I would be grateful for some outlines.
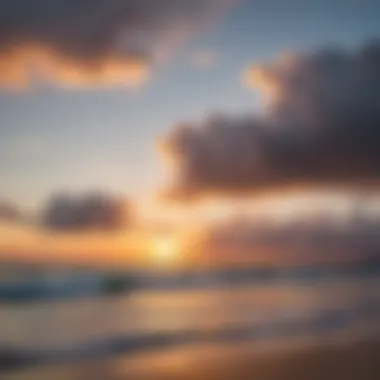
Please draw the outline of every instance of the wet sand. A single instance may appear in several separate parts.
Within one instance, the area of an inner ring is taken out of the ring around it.
[[[146,365],[143,371],[134,371],[131,365],[132,361],[120,358],[104,363],[100,362],[83,364],[74,366],[53,366],[42,369],[28,370],[0,375],[1,380],[231,380],[250,379],[267,380],[380,380],[380,341],[375,341],[365,342],[348,342],[330,345],[319,345],[306,348],[301,346],[285,351],[280,350],[272,352],[243,353],[236,355],[221,356],[215,355],[213,360],[186,361],[186,357],[172,357],[170,365],[165,365],[163,361],[158,359],[164,365]]]

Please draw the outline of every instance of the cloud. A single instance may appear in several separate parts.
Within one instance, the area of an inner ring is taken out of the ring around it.
[[[24,221],[24,216],[20,209],[14,204],[11,202],[3,200],[2,202],[0,199],[0,222],[20,222]]]
[[[207,255],[208,259],[216,261],[220,260],[229,262],[233,260],[240,261],[253,261],[278,265],[283,263],[304,264],[350,261],[358,261],[372,259],[379,260],[380,239],[378,232],[380,221],[378,217],[374,218],[364,213],[347,215],[346,219],[341,219],[331,213],[320,210],[314,210],[314,212],[296,216],[290,219],[285,223],[278,223],[274,220],[269,219],[265,220],[246,217],[235,219],[231,218],[204,229],[198,248]]]
[[[98,192],[92,192],[76,196],[64,193],[59,193],[52,196],[45,209],[42,213],[42,222],[43,226],[49,229],[60,231],[67,231],[108,230],[117,230],[125,228],[130,224],[130,211],[129,206],[125,200],[114,196]]]
[[[126,83],[135,85],[146,79],[152,66],[161,56],[166,55],[183,42],[193,35],[204,29],[220,15],[235,0],[199,0],[195,1],[181,0],[98,0],[94,1],[58,0],[0,0],[0,85],[24,87],[37,79],[52,80],[65,85],[85,86],[89,85]]]
[[[264,107],[260,116],[247,115],[233,118],[222,115],[209,118],[198,124],[190,123],[178,126],[165,135],[160,143],[165,154],[171,160],[174,171],[174,185],[168,192],[173,196],[185,198],[212,193],[252,192],[283,186],[304,185],[377,183],[380,178],[380,72],[380,41],[372,41],[353,53],[337,49],[324,50],[313,54],[288,55],[271,64],[250,68],[244,79],[264,93]]]

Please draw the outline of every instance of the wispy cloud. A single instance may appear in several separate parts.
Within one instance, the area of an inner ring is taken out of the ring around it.
[[[15,222],[17,223],[23,221],[23,215],[21,211],[17,206],[17,205],[9,201],[3,200],[0,199],[0,221],[3,222]]]

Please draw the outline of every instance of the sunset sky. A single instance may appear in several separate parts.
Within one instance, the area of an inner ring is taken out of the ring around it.
[[[202,30],[194,30],[192,35],[171,51],[169,57],[153,67],[149,77],[136,87],[125,84],[93,87],[65,88],[64,84],[51,85],[34,80],[27,91],[10,92],[4,88],[0,95],[1,129],[0,158],[1,196],[30,207],[43,200],[53,191],[63,189],[105,188],[136,197],[149,193],[156,187],[162,176],[162,163],[157,155],[156,140],[178,122],[199,120],[209,113],[249,113],[259,110],[258,95],[244,87],[240,79],[243,72],[251,63],[269,61],[286,51],[310,51],[327,46],[354,47],[380,34],[380,26],[378,22],[379,5],[377,1],[340,0],[307,2],[291,0],[281,1],[242,0],[231,8],[223,10],[223,15]],[[205,65],[200,55],[212,57]],[[2,0],[0,6],[4,7],[11,2]],[[210,12],[216,12],[219,6],[214,7]],[[173,19],[173,29],[177,27]]]
[[[276,190],[276,198],[257,203],[261,208],[287,210],[289,202],[278,208],[278,189],[284,185],[294,186],[335,184],[336,178],[355,185],[380,179],[374,172],[380,161],[376,154],[380,138],[377,132],[374,142],[369,142],[366,129],[355,146],[355,137],[342,144],[335,137],[347,124],[352,138],[357,132],[356,126],[346,122],[344,106],[351,110],[353,104],[359,104],[352,118],[365,116],[363,123],[371,125],[379,120],[379,103],[374,100],[379,93],[379,44],[373,41],[380,36],[380,3],[375,0],[302,1],[298,0],[165,0],[159,1],[105,0],[91,6],[84,2],[61,2],[57,0],[31,1],[0,0],[0,162],[1,200],[13,202],[26,210],[38,210],[55,191],[83,191],[97,189],[127,197],[149,216],[179,211],[148,203],[165,187],[170,195],[186,194],[229,197],[237,192],[252,194],[262,189]],[[320,121],[314,109],[309,112],[311,99],[318,100],[331,93],[332,108],[322,108]],[[179,174],[173,190],[165,181],[169,167],[159,150],[169,156]],[[298,127],[311,131],[314,123],[318,128],[326,124],[328,128],[315,136],[309,132],[298,134]],[[343,206],[335,192],[333,198],[337,209]],[[297,196],[293,204],[310,204]],[[362,159],[358,159],[363,149],[370,152]],[[295,83],[299,80],[306,87],[300,90]],[[323,110],[332,109],[330,121]],[[343,123],[335,129],[329,127],[337,121]],[[311,152],[311,159],[304,160],[305,151]],[[368,97],[366,104],[362,105],[363,94]],[[280,133],[267,132],[272,128]]]

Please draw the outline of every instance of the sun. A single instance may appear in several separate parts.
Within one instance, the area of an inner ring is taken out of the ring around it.
[[[180,245],[178,241],[172,236],[159,236],[154,239],[152,250],[153,257],[156,262],[162,263],[166,263],[168,264],[176,262],[180,257]]]

